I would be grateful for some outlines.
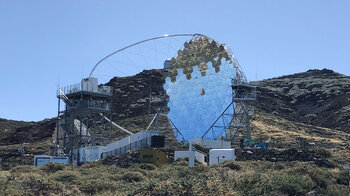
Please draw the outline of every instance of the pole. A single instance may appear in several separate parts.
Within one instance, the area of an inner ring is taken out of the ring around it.
[[[77,157],[77,165],[79,166],[81,165],[80,160],[80,155],[81,157],[80,150],[82,142],[82,124],[83,116],[82,118],[83,114],[82,109],[84,107],[83,104],[83,82],[81,82],[81,90],[80,105],[78,109],[80,113],[80,124],[79,137],[79,141]],[[73,120],[73,125],[74,123],[74,118]],[[72,146],[72,152],[73,150],[74,146],[73,148]],[[74,132],[74,127],[73,130]]]
[[[58,143],[59,132],[60,116],[60,96],[58,99],[58,112],[57,121],[56,130],[56,134],[55,149],[55,156],[58,156],[58,149],[59,141]]]
[[[192,166],[194,166],[195,152],[194,153],[192,143],[193,142],[189,141],[189,164],[190,168]]]

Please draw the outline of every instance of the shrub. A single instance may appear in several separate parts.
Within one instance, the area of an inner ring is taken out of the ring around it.
[[[39,168],[34,166],[22,165],[24,166],[18,166],[14,168],[13,168],[9,171],[12,173],[25,173],[34,172],[38,172],[39,170]]]
[[[21,175],[21,179],[22,180],[18,181],[20,185],[25,193],[24,195],[32,195],[32,193],[39,193],[39,192],[43,195],[49,195],[49,193],[58,193],[62,191],[62,185],[56,182],[49,180],[41,175],[36,173],[28,173]]]
[[[290,195],[304,195],[311,190],[314,186],[314,185],[310,178],[307,176],[299,174],[292,174],[278,173],[273,177],[271,185],[272,185],[273,190],[277,190],[281,192],[282,193]]]
[[[277,170],[281,170],[285,168],[285,166],[279,162],[275,163],[274,169],[275,168]]]
[[[92,168],[97,167],[101,165],[102,165],[101,162],[102,161],[99,161],[95,162],[91,162],[85,163],[82,165],[80,166],[83,168]]]
[[[182,158],[178,159],[171,164],[173,165],[184,166],[188,166],[188,158],[187,160],[185,159],[180,159]]]
[[[320,174],[313,171],[309,171],[308,174],[314,183],[316,183],[319,187],[323,188],[327,188],[328,185],[326,180],[322,178],[322,176]]]
[[[151,180],[146,180],[138,183],[136,183],[133,185],[133,189],[129,190],[128,196],[129,195],[134,195],[138,194],[145,195],[150,195],[151,191],[152,192],[154,193],[154,189],[158,187],[159,187],[159,185],[157,186],[155,182]]]
[[[324,193],[321,195],[332,196],[342,196],[347,195],[348,191],[348,187],[346,186],[341,187],[332,185],[333,186],[328,186]]]
[[[330,151],[324,148],[316,148],[314,149],[317,154],[324,158],[330,158],[332,156]]]
[[[141,173],[137,172],[128,172],[126,173],[122,176],[122,178],[123,180],[129,182],[139,182],[143,180],[144,180],[144,176]]]
[[[56,181],[67,183],[69,183],[73,181],[78,179],[79,174],[77,172],[73,171],[59,171],[57,172],[56,172],[52,178]]]
[[[51,163],[47,164],[42,167],[41,166],[41,170],[42,170],[48,173],[54,173],[60,170],[63,170],[65,166],[63,165],[65,164],[55,163]]]
[[[114,175],[110,175],[108,178],[114,181],[116,181],[121,180],[123,175],[117,174],[112,174]]]
[[[80,190],[85,193],[92,195],[94,195],[100,192],[110,191],[114,191],[117,190],[118,187],[116,183],[106,180],[94,180],[90,181],[84,181],[80,186]]]
[[[143,163],[139,165],[139,169],[140,168],[144,170],[156,170],[157,168],[155,165],[147,163]]]
[[[262,176],[258,173],[249,173],[240,177],[239,181],[237,183],[237,187],[240,192],[244,195],[261,195],[261,190],[258,192],[257,190],[253,190],[257,187],[259,187],[258,184],[262,182],[261,177]]]
[[[241,169],[240,165],[235,164],[235,163],[231,161],[229,162],[222,163],[224,164],[221,166],[226,167],[227,167],[233,170],[235,170],[239,171]]]
[[[347,171],[342,171],[337,178],[336,181],[337,184],[346,185],[348,185],[349,181],[349,175]]]

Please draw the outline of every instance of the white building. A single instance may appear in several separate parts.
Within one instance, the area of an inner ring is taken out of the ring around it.
[[[209,152],[209,165],[217,164],[223,162],[223,161],[232,160],[234,161],[236,159],[235,154],[235,153],[234,149],[210,149]]]

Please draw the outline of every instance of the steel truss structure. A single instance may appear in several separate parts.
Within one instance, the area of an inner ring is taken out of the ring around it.
[[[77,154],[73,154],[73,150],[81,147],[101,145],[105,145],[110,141],[111,133],[111,121],[105,120],[111,117],[112,95],[112,90],[110,87],[101,85],[95,88],[96,89],[87,88],[84,82],[89,81],[90,78],[86,78],[80,83],[75,85],[71,85],[63,88],[59,88],[57,92],[58,104],[58,114],[56,128],[56,136],[54,136],[55,142],[53,155],[58,156],[65,156],[69,157],[69,161],[73,162],[73,156],[77,156],[75,160],[78,160],[78,165],[80,158],[79,150],[77,150]],[[61,109],[61,104],[64,104],[64,109]]]

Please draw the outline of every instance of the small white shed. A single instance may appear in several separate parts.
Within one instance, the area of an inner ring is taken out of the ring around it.
[[[234,161],[236,159],[235,154],[235,153],[234,149],[210,149],[209,152],[209,165],[217,164],[223,162],[223,161],[232,160]]]

